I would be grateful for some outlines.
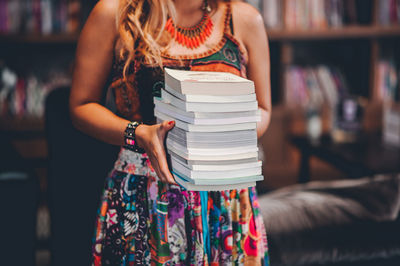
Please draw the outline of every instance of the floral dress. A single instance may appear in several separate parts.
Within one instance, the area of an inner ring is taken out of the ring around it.
[[[259,211],[259,207],[255,186],[247,189],[210,192],[189,191],[177,185],[165,184],[159,180],[146,154],[141,154],[122,148],[114,167],[106,179],[97,218],[93,243],[93,265],[269,265],[267,241],[264,223]],[[118,113],[131,120],[139,120],[149,124],[155,123],[153,97],[160,95],[160,90],[163,86],[163,70],[159,68],[145,67],[136,61],[132,65],[131,89],[122,82],[122,64],[114,63],[111,87],[113,89]],[[163,55],[164,65],[173,68],[193,70],[220,71],[230,72],[246,78],[246,64],[239,44],[232,33],[231,7],[227,3],[224,21],[224,35],[217,45],[204,53],[189,56],[179,56]]]

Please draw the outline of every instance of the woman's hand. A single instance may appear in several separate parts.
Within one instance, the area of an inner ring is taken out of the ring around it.
[[[164,143],[165,138],[168,131],[174,127],[175,123],[174,121],[164,121],[163,123],[149,126],[142,124],[137,127],[135,132],[137,141],[139,146],[145,149],[146,152],[149,157],[152,166],[156,172],[161,181],[166,183],[175,184],[176,183],[168,167],[165,150]]]

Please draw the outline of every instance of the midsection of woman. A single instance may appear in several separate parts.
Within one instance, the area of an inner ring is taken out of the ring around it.
[[[107,177],[97,219],[93,250],[94,265],[163,265],[252,264],[256,265],[269,264],[264,224],[258,210],[256,188],[215,192],[202,192],[188,191],[175,184],[166,164],[163,140],[167,131],[173,127],[173,123],[155,124],[153,112],[153,96],[157,96],[163,86],[163,70],[158,66],[146,64],[139,59],[133,60],[127,78],[129,85],[124,80],[124,62],[118,60],[121,43],[114,20],[120,9],[113,0],[101,0],[94,9],[83,31],[79,42],[71,96],[71,113],[76,126],[85,132],[112,144],[123,145],[123,133],[128,122],[132,120],[143,121],[146,125],[137,126],[138,142],[147,152],[143,154],[122,148],[114,168]],[[214,27],[211,34],[204,43],[195,49],[173,42],[161,53],[163,66],[193,70],[224,71],[254,79],[257,97],[263,115],[257,129],[260,137],[268,126],[270,114],[269,65],[268,45],[259,13],[246,4],[217,2],[210,14]],[[201,18],[203,1],[183,1],[175,0],[177,25],[194,26]],[[112,79],[110,88],[114,91],[118,114],[113,114],[99,104],[101,90],[110,74]]]

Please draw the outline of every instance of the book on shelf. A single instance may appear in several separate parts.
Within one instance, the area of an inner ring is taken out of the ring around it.
[[[329,28],[339,28],[346,25],[359,24],[367,24],[371,22],[371,13],[373,2],[370,0],[299,0],[286,0],[286,6],[283,18],[286,28],[290,30],[295,30],[299,29],[306,30],[317,30]],[[263,6],[270,9],[264,10],[265,21],[272,20],[275,15],[270,14],[273,12],[279,14],[281,8],[276,8],[275,0],[263,0],[267,3]],[[269,17],[267,18],[267,13]]]
[[[17,73],[5,66],[0,66],[0,116],[7,117],[16,117],[20,118],[24,117],[35,118],[42,118],[44,114],[45,99],[49,92],[59,87],[70,85],[71,81],[68,73],[57,70],[51,72],[45,75],[40,75],[31,73],[25,76],[19,75]]]
[[[384,143],[398,147],[400,147],[400,106],[397,104],[390,103],[385,105],[384,104],[383,115],[383,133],[382,135]]]
[[[330,107],[334,107],[338,102],[341,97],[348,94],[347,86],[343,75],[338,69],[324,65],[320,65],[315,67],[305,67],[293,65],[287,68],[284,73],[285,85],[285,101],[290,106],[299,106],[304,107],[311,106],[321,106],[327,103]]]
[[[263,179],[261,172],[261,163],[258,159],[256,124],[261,119],[255,95],[253,82],[229,73],[174,70],[165,68],[165,87],[162,91],[161,98],[154,97],[155,108],[154,112],[158,122],[166,120],[175,120],[175,127],[168,132],[165,143],[170,162],[171,170],[174,174],[176,181],[183,187],[193,190],[222,190],[242,188],[255,185],[255,182]]]
[[[75,33],[79,30],[81,21],[81,0],[4,0],[0,2],[0,33],[7,34],[17,34],[21,33],[36,34],[67,33]]]
[[[268,29],[278,29],[282,28],[282,18],[281,20],[282,14],[282,0],[263,0],[263,9],[262,13],[265,23],[265,24]]]
[[[392,59],[387,60],[383,59],[377,63],[376,68],[376,83],[375,85],[377,89],[377,95],[378,99],[385,101],[395,101],[399,100],[400,88],[400,69],[396,65],[395,61]]]
[[[378,3],[378,23],[383,26],[398,25],[400,24],[400,0],[379,0]]]

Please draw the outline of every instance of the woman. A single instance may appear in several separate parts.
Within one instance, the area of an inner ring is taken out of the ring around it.
[[[257,99],[263,117],[257,126],[258,137],[264,134],[268,126],[271,113],[268,45],[262,18],[256,10],[246,3],[211,0],[100,0],[92,11],[82,31],[78,46],[70,100],[70,111],[75,126],[86,133],[111,144],[123,146],[114,167],[106,181],[105,188],[97,219],[93,249],[94,265],[118,265],[145,264],[164,265],[249,264],[258,265],[269,264],[265,231],[262,219],[259,215],[255,188],[208,193],[207,207],[198,192],[185,190],[176,184],[168,168],[163,144],[166,133],[174,127],[174,121],[164,121],[161,125],[154,122],[152,96],[158,95],[163,84],[163,67],[230,72],[252,79],[255,84]],[[99,104],[109,77],[112,81],[110,87],[114,93],[117,110],[115,114]]]

